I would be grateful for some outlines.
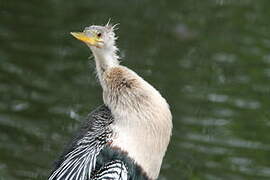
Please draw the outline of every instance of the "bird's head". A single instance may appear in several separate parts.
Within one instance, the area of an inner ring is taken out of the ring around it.
[[[93,25],[85,28],[83,32],[71,32],[72,35],[79,40],[87,44],[94,53],[97,52],[112,51],[116,51],[117,49],[115,46],[115,41],[116,39],[114,31],[115,25],[113,26],[109,24],[108,24],[104,26],[99,26]]]

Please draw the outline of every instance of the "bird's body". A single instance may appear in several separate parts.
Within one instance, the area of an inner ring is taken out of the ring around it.
[[[166,101],[155,88],[148,83],[133,71],[119,64],[118,57],[116,53],[115,38],[112,25],[104,26],[91,26],[85,29],[84,33],[73,33],[74,36],[87,44],[92,51],[95,58],[97,72],[99,80],[103,90],[103,100],[105,105],[100,107],[90,114],[87,121],[82,129],[71,145],[63,155],[58,162],[55,169],[48,180],[92,180],[97,179],[102,180],[107,178],[114,180],[118,179],[123,180],[157,179],[160,169],[163,157],[166,151],[170,139],[172,126],[170,109]]]

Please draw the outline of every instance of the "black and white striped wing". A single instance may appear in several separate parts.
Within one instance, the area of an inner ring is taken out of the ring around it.
[[[80,133],[75,139],[72,144],[62,156],[56,166],[55,170],[50,174],[49,180],[90,180],[93,172],[95,169],[96,162],[96,158],[100,151],[106,143],[110,141],[111,130],[107,127],[112,123],[113,119],[110,111],[107,107],[103,105],[98,108],[89,115],[88,119],[84,125],[81,129]]]
[[[128,173],[127,169],[125,165],[122,161],[118,160],[114,160],[106,164],[93,176],[93,180],[127,180],[128,178]]]

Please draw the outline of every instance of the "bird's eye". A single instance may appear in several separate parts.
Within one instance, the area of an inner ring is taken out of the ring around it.
[[[100,38],[102,34],[101,33],[97,33],[97,37],[99,37]]]

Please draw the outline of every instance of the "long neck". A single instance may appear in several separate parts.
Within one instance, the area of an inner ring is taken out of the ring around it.
[[[105,86],[103,78],[103,73],[107,70],[111,68],[119,65],[118,57],[116,53],[117,49],[114,45],[111,49],[92,49],[93,54],[95,59],[97,74],[100,82],[103,89],[104,91]]]

